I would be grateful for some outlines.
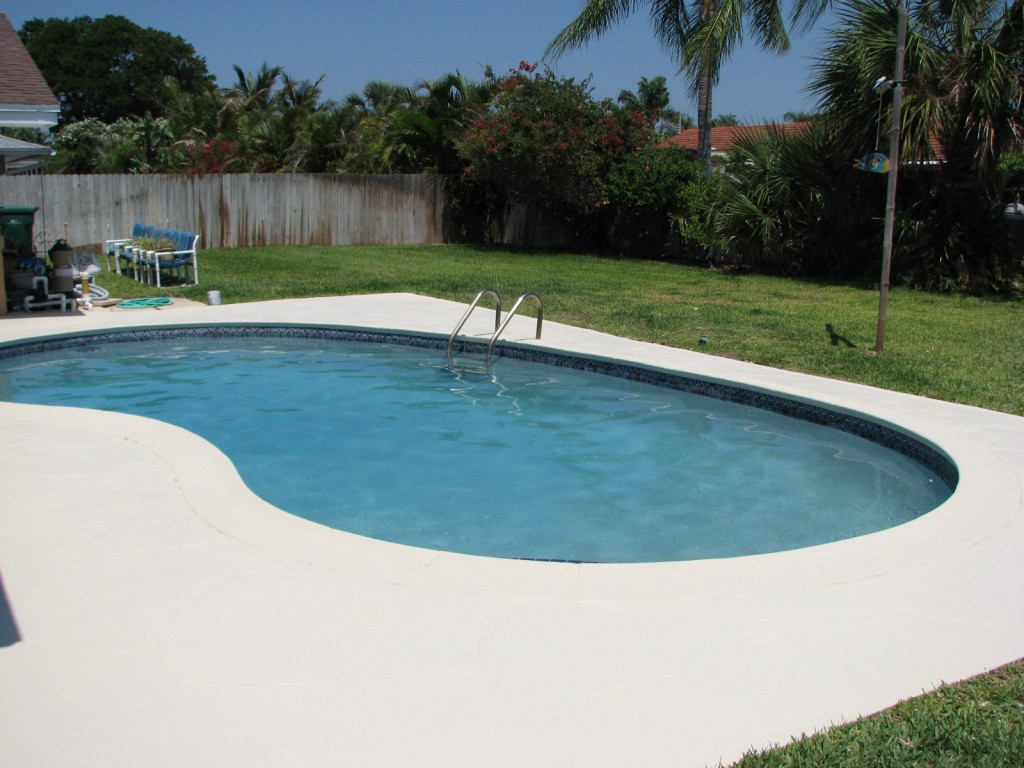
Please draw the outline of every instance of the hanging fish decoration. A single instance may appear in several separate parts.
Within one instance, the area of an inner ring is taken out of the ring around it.
[[[873,151],[866,154],[855,162],[853,167],[858,170],[869,172],[882,174],[887,173],[890,169],[890,163],[888,157],[883,153],[877,151]]]
[[[1014,224],[1024,222],[1024,203],[1020,203],[1020,197],[1018,194],[1016,202],[1010,204],[1005,207],[1003,214],[1007,221]]]

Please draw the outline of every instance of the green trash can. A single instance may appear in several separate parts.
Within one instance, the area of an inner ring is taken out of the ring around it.
[[[14,252],[19,258],[26,257],[30,258],[35,256],[33,245],[33,238],[34,216],[39,207],[28,207],[0,206],[0,231],[3,237],[3,249],[5,253]]]

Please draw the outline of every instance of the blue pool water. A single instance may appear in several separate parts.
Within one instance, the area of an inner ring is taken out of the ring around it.
[[[345,531],[411,545],[486,556],[604,562],[646,562],[741,556],[811,546],[877,531],[906,522],[938,506],[951,490],[934,472],[907,456],[854,435],[752,407],[594,373],[500,357],[488,370],[473,356],[450,363],[439,349],[314,339],[232,337],[95,344],[0,359],[0,397],[17,402],[68,405],[129,412],[176,424],[205,437],[229,456],[252,491],[283,510]]]

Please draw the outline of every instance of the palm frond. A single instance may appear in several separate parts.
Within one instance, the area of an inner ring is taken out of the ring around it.
[[[612,27],[624,20],[644,4],[641,0],[585,0],[579,15],[557,35],[544,52],[544,60],[554,60],[571,50],[582,47],[589,41],[602,35]]]

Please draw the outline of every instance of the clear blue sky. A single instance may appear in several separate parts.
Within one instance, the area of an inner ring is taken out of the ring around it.
[[[499,75],[523,61],[538,62],[553,37],[578,15],[579,0],[249,0],[243,3],[214,0],[170,0],[150,2],[135,0],[9,0],[0,6],[16,29],[31,18],[121,15],[140,25],[176,34],[191,44],[222,87],[234,82],[233,64],[253,73],[264,62],[282,67],[293,78],[314,80],[324,74],[324,98],[342,99],[375,78],[408,85],[458,70],[467,77],[480,80],[488,63]],[[811,60],[822,49],[824,23],[815,30],[794,38],[793,49],[783,57],[762,53],[748,40],[726,66],[714,97],[714,114],[735,114],[743,122],[781,121],[787,111],[812,111],[815,101],[805,90]],[[654,42],[648,17],[642,12],[578,52],[568,54],[552,65],[561,76],[581,79],[591,75],[594,97],[616,97],[621,89],[635,89],[640,77],[667,76],[675,109],[695,117],[696,107],[668,57]]]

